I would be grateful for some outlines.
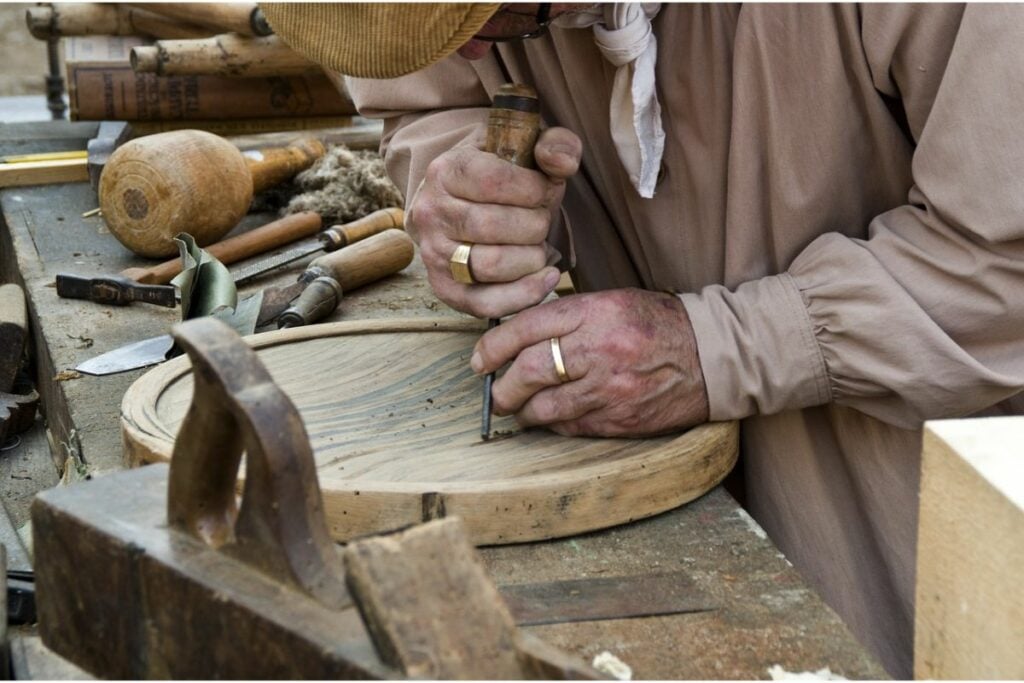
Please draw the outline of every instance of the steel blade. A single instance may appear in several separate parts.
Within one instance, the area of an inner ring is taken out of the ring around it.
[[[275,320],[303,290],[307,283],[300,280],[290,285],[279,287],[273,287],[263,290],[263,299],[256,325],[258,327],[269,324]]]
[[[698,587],[684,571],[642,576],[607,577],[500,586],[499,590],[518,626],[630,618],[710,611],[718,608],[715,602]]]
[[[75,369],[79,372],[90,375],[101,376],[137,369],[162,362],[173,345],[173,339],[169,334],[156,337],[128,344],[88,360],[78,365]]]

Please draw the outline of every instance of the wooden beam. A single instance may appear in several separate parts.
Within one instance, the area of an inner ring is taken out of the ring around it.
[[[0,188],[88,181],[87,159],[83,158],[4,164],[0,164]]]
[[[1024,593],[1021,589],[1020,573],[1024,557],[1024,417],[936,421],[928,424],[924,436],[918,546],[915,634],[915,679],[1024,679]]]

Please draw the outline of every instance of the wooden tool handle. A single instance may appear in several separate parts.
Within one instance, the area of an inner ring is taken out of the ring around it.
[[[138,46],[131,49],[130,60],[133,70],[142,73],[155,73],[162,76],[183,75],[218,75],[232,77],[272,77],[322,73],[321,68],[290,48],[276,35],[256,38],[251,38],[227,32],[208,39],[176,40],[161,40],[150,46]],[[160,7],[164,3],[152,3],[146,7]]]
[[[291,178],[309,167],[324,155],[325,148],[322,142],[313,138],[306,138],[286,147],[270,148],[242,152],[252,176],[254,193],[258,193]]]
[[[345,224],[332,226],[321,233],[320,239],[324,246],[325,251],[330,252],[345,247],[392,228],[404,229],[404,210],[393,207],[379,210],[359,219]]]
[[[174,20],[196,24],[220,31],[227,31],[249,36],[256,35],[253,19],[256,9],[255,3],[234,2],[202,3],[161,3],[124,3],[144,10],[153,12]]]
[[[345,292],[373,282],[386,276],[400,271],[410,264],[414,255],[413,241],[405,232],[395,229],[389,229],[374,236],[320,257],[311,262],[309,268],[320,268],[333,275]]]
[[[147,35],[162,39],[188,39],[212,36],[212,31],[193,24],[179,22],[148,11],[119,4],[87,3],[57,3],[52,5],[32,7],[27,10],[26,20],[30,33],[37,39],[45,40],[51,37],[60,37],[94,35]]]
[[[314,212],[299,212],[237,236],[229,238],[206,247],[207,251],[226,265],[257,255],[319,232],[322,225],[320,216]],[[120,273],[143,284],[166,284],[182,271],[180,259],[173,259],[149,268],[129,268]]]
[[[517,165],[527,168],[534,168],[533,150],[540,132],[539,102],[535,90],[529,86],[521,84],[505,84],[498,89],[489,114],[485,150]]]
[[[233,556],[277,580],[296,586],[327,606],[337,609],[346,603],[342,565],[329,537],[310,441],[294,403],[278,387],[252,349],[223,322],[206,316],[174,326],[171,334],[192,360],[195,386],[191,404],[180,428],[168,477],[167,524],[214,547],[230,543]],[[235,486],[243,449],[246,456],[246,478],[242,506],[236,506]]]

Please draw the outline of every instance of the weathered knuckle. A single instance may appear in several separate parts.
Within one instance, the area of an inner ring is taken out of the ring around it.
[[[417,200],[411,208],[406,218],[407,224],[412,226],[421,236],[427,236],[434,230],[436,225],[440,222],[441,216],[441,208],[431,195],[418,195]]]
[[[579,422],[575,420],[553,424],[550,429],[559,435],[573,437],[578,436],[581,432],[581,426]]]
[[[449,176],[453,164],[451,154],[438,156],[427,165],[424,176],[425,183],[429,187],[440,187],[444,185],[445,178]]]
[[[489,300],[485,300],[480,302],[475,306],[475,310],[480,317],[484,317],[490,319],[497,319],[502,317],[505,313],[505,309],[500,302]]]
[[[492,404],[495,414],[502,416],[507,415],[512,413],[516,407],[510,399],[504,395],[499,395],[496,391],[492,395]]]
[[[494,274],[498,262],[495,256],[496,249],[490,248],[483,248],[477,246],[471,251],[470,262],[470,267],[473,274],[478,279]]]
[[[552,397],[548,395],[540,395],[535,398],[533,412],[537,420],[541,423],[550,423],[556,421],[558,417],[558,405]]]
[[[542,384],[549,374],[545,361],[538,353],[531,348],[521,353],[519,358],[523,374],[526,380],[533,384]]]

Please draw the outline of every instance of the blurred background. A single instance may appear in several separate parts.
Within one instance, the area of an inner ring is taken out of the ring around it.
[[[48,120],[50,116],[45,97],[45,78],[47,67],[47,50],[46,43],[33,38],[26,27],[25,13],[32,3],[0,3],[0,66],[0,97],[6,98],[0,108],[0,121],[25,120]]]

